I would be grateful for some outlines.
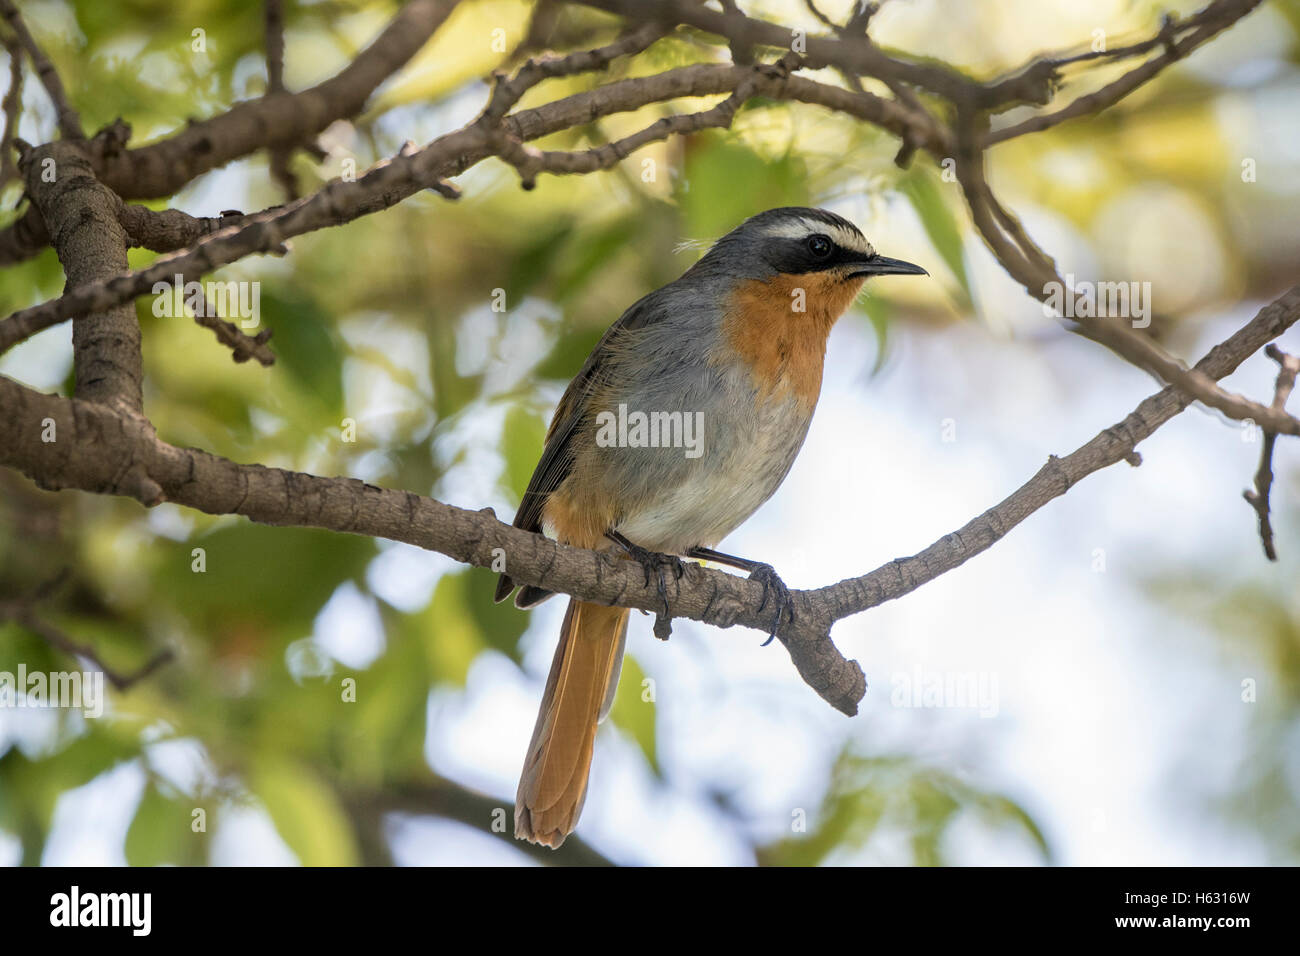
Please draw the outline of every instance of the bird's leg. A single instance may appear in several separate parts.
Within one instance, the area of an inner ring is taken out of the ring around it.
[[[649,586],[652,572],[656,576],[658,594],[664,602],[666,620],[669,614],[669,610],[666,589],[665,569],[671,569],[676,580],[680,580],[685,572],[685,567],[680,557],[652,551],[635,544],[615,530],[606,531],[606,536],[615,543],[632,559],[640,564],[645,575],[645,585]]]
[[[762,612],[768,603],[770,591],[776,613],[770,636],[763,646],[767,645],[776,637],[783,618],[791,623],[794,619],[793,602],[788,588],[770,564],[739,557],[697,546],[688,550],[685,556],[723,564],[748,572],[749,578],[763,584],[763,596],[758,611]]]

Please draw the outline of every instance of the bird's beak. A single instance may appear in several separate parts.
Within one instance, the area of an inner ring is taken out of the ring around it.
[[[876,254],[852,264],[849,278],[860,278],[883,275],[929,275],[928,271],[917,265],[901,260],[887,257]]]

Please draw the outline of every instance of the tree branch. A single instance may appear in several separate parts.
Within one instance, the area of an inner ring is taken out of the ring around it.
[[[1083,55],[1036,58],[1011,76],[983,84],[947,68],[897,59],[880,51],[865,34],[834,27],[835,37],[796,37],[788,28],[742,15],[732,4],[717,12],[686,0],[660,0],[652,5],[632,0],[579,0],[586,4],[654,24],[687,24],[727,38],[733,50],[762,45],[790,49],[799,38],[808,66],[830,65],[885,81],[898,95],[908,83],[947,97],[956,113],[957,172],[976,227],[1004,268],[1040,301],[1048,301],[1053,286],[1070,295],[1053,262],[1026,234],[1016,219],[998,204],[987,184],[983,170],[988,114],[1018,102],[1048,102],[1061,65],[1099,57]],[[1166,351],[1153,340],[1117,322],[1076,310],[1081,332],[1132,363],[1230,417],[1257,421],[1280,433],[1300,436],[1300,419],[1222,389]],[[1137,55],[1162,43],[1165,52],[1132,73],[1118,95],[1123,95],[1254,9],[1260,0],[1215,0],[1184,22],[1167,19],[1155,38],[1112,51],[1112,58]],[[502,150],[502,156],[519,168],[526,187],[539,171],[584,172],[607,167],[640,142],[656,137],[657,130],[675,122],[689,130],[693,120],[703,125],[726,125],[736,104],[729,101],[704,114],[671,117],[621,142],[583,153],[541,153],[521,148]],[[909,119],[900,134],[903,144],[896,161],[904,165],[918,146],[925,145],[938,160],[947,156],[933,151],[936,144],[953,145],[952,137],[914,136],[912,129],[938,125],[913,95],[908,97],[909,105],[895,104]],[[830,22],[813,5],[813,12],[824,22]],[[1176,34],[1191,30],[1181,41]]]
[[[1132,413],[1065,457],[1052,457],[1030,480],[998,504],[918,554],[885,565],[868,574],[810,593],[830,599],[836,618],[857,613],[907,594],[988,549],[1028,516],[1090,474],[1121,461],[1140,462],[1134,455],[1134,447],[1191,404],[1191,397],[1171,385],[1140,403]],[[1196,369],[1214,380],[1230,374],[1248,357],[1300,320],[1300,286],[1296,286],[1259,312],[1248,324],[1208,352],[1197,364]]]
[[[974,80],[949,67],[896,58],[887,54],[862,35],[840,35],[835,37],[815,36],[802,37],[804,49],[799,51],[813,68],[833,66],[886,82],[900,82],[941,95],[950,101],[982,109],[1022,102],[1045,104],[1050,98],[1054,70],[1032,64],[1017,74],[986,83]],[[779,24],[733,12],[719,12],[689,0],[577,0],[583,4],[636,20],[688,25],[729,40],[733,49],[763,46],[791,52],[794,31]]]
[[[0,350],[53,323],[76,316],[77,398],[47,396],[0,377],[0,462],[19,469],[43,486],[131,496],[149,506],[168,500],[214,514],[238,514],[269,524],[310,526],[407,542],[476,566],[495,566],[503,553],[512,578],[591,601],[659,611],[663,600],[634,563],[608,554],[573,548],[505,525],[489,512],[470,512],[410,493],[237,462],[163,442],[139,411],[139,330],[129,303],[159,282],[184,281],[256,252],[283,251],[284,239],[384,209],[426,187],[455,196],[447,178],[492,155],[516,164],[526,185],[540,172],[585,172],[610,166],[644,143],[707,126],[727,126],[739,105],[755,95],[817,103],[875,123],[901,137],[900,163],[919,145],[939,156],[956,147],[959,177],[977,227],[1008,271],[1041,299],[1056,267],[993,196],[983,175],[982,136],[988,113],[1017,102],[1046,102],[1060,61],[1037,59],[1012,76],[982,84],[950,69],[889,57],[861,34],[807,39],[807,63],[876,77],[896,89],[897,101],[788,76],[803,61],[788,54],[776,65],[701,64],[614,83],[529,110],[510,113],[524,92],[545,78],[604,68],[613,57],[646,48],[671,23],[683,23],[727,37],[733,50],[790,46],[789,30],[745,16],[731,3],[720,14],[697,3],[667,0],[650,10],[626,0],[588,0],[588,4],[652,21],[602,48],[527,62],[512,78],[499,81],[482,115],[470,125],[378,165],[356,182],[332,182],[308,198],[228,223],[144,210],[121,201],[162,186],[166,195],[198,174],[257,148],[289,147],[334,119],[358,112],[373,89],[414,53],[450,11],[451,1],[413,0],[366,51],[334,79],[297,95],[273,92],[152,147],[124,150],[129,128],[117,123],[89,141],[55,143],[27,153],[22,160],[39,225],[0,236],[0,251],[46,231],[64,261],[70,285],[61,298],[13,314],[0,325]],[[1014,495],[917,555],[819,590],[792,592],[796,619],[780,636],[802,678],[837,709],[852,714],[866,689],[861,667],[841,655],[828,635],[834,621],[910,591],[969,559],[1084,476],[1121,460],[1137,461],[1134,446],[1195,399],[1294,435],[1300,425],[1280,408],[1271,409],[1221,390],[1214,382],[1300,317],[1299,287],[1289,292],[1190,370],[1149,340],[1113,323],[1088,323],[1086,330],[1137,364],[1155,369],[1173,384],[1076,452],[1050,461]],[[696,565],[671,584],[666,616],[767,630],[762,584]],[[529,150],[524,141],[674,96],[730,93],[725,100],[702,112],[670,116],[608,146],[577,152]],[[134,273],[124,268],[127,239],[160,245],[187,239],[193,244]],[[960,123],[955,137],[904,91],[909,85],[948,97]],[[1210,26],[1206,11],[1241,16],[1255,5],[1247,0],[1213,0],[1186,41]],[[31,164],[54,159],[60,175],[38,185]],[[228,338],[237,355],[263,341]]]
[[[402,154],[375,167],[354,182],[333,181],[311,196],[246,218],[242,225],[226,228],[182,252],[159,258],[148,267],[132,272],[123,269],[121,273],[67,292],[58,299],[15,313],[0,323],[0,353],[32,334],[66,319],[126,302],[151,291],[155,284],[195,278],[251,254],[284,250],[285,239],[328,226],[338,225],[391,206],[422,189],[442,185],[443,173],[452,170],[459,157],[476,153],[487,156],[486,135],[476,127],[469,127],[441,138],[422,151]]]
[[[272,336],[272,330],[264,329],[254,336],[250,336],[232,323],[219,317],[213,306],[205,301],[204,307],[193,315],[195,323],[212,331],[220,343],[231,350],[233,361],[238,364],[255,358],[263,367],[268,367],[275,363],[275,356],[266,344]]]
[[[1031,118],[988,134],[981,144],[986,147],[1029,133],[1039,132],[1073,119],[1109,108],[1149,81],[1166,67],[1184,57],[1255,9],[1263,0],[1216,0],[1192,17],[1177,24],[1180,29],[1195,25],[1196,30],[1181,39],[1173,39],[1168,22],[1154,38],[1126,49],[1124,53],[1142,52],[1162,45],[1160,54],[1092,93],[1079,97],[1060,110]]]
[[[125,203],[118,198],[118,218],[128,237],[131,246],[145,248],[155,252],[166,253],[187,248],[203,238],[229,228],[243,225],[251,219],[238,211],[227,211],[216,217],[194,217],[177,209],[153,210],[141,205]]]
[[[120,200],[96,179],[82,141],[65,139],[26,151],[18,163],[33,204],[48,226],[70,290],[127,271],[127,237],[118,217]],[[120,404],[138,413],[142,408],[142,383],[141,332],[131,302],[110,305],[77,320],[72,331],[77,396],[86,400]]]
[[[125,200],[168,197],[198,176],[263,148],[301,145],[335,121],[359,114],[375,89],[413,57],[449,15],[458,0],[413,0],[402,7],[386,29],[342,71],[315,87],[293,94],[284,93],[236,104],[229,111],[206,121],[195,123],[165,140],[135,149],[120,149],[122,143],[113,143],[91,155],[95,171],[101,181]],[[38,253],[49,241],[37,212],[31,209],[13,225],[0,232],[0,266],[20,261]]]
[[[604,553],[574,548],[503,524],[487,509],[475,513],[405,491],[382,489],[349,478],[327,478],[255,465],[242,465],[198,450],[177,448],[160,440],[147,422],[97,404],[43,394],[0,376],[0,405],[10,412],[0,423],[0,463],[21,470],[43,487],[128,495],[150,506],[167,500],[213,514],[238,514],[266,524],[308,526],[399,541],[434,550],[476,567],[499,566],[502,555],[512,578],[589,601],[657,612],[664,606],[653,581],[647,585],[638,564]],[[912,557],[893,561],[866,575],[814,591],[792,591],[796,620],[780,636],[803,680],[838,710],[853,715],[866,687],[860,666],[842,656],[828,634],[835,621],[908,593],[980,553],[1039,508],[1093,472],[1123,460],[1133,460],[1133,447],[1190,404],[1191,398],[1171,386],[1146,400],[1129,416],[1065,458],[1053,458],[1021,489],[959,530]],[[697,565],[689,565],[683,578],[668,582],[668,614],[724,627],[736,625],[767,631],[771,615],[758,612],[764,592],[760,583]],[[1262,310],[1248,325],[1211,350],[1196,368],[1216,380],[1231,372],[1246,358],[1300,319],[1300,286]],[[41,439],[52,423],[58,439],[50,443]]]
[[[959,117],[956,174],[976,228],[1007,273],[1020,282],[1031,297],[1048,304],[1055,289],[1081,303],[1083,295],[1068,288],[1056,268],[1054,261],[1033,242],[1017,219],[999,204],[984,177],[984,152],[975,145],[979,140],[975,117],[964,112]],[[1123,324],[1124,317],[1093,315],[1091,309],[1075,308],[1072,314],[1081,334],[1103,345],[1131,363],[1235,420],[1252,420],[1280,433],[1300,436],[1300,421],[1281,410],[1271,408],[1220,388],[1213,379],[1172,356],[1150,338]]]
[[[0,323],[0,354],[33,334],[65,320],[146,294],[159,281],[171,281],[176,274],[197,275],[258,252],[282,250],[285,239],[386,209],[424,188],[441,188],[445,176],[456,174],[495,154],[502,144],[473,125],[431,141],[422,151],[406,152],[373,168],[354,183],[333,182],[296,203],[244,217],[240,229],[222,232],[170,259],[160,260],[149,267],[71,291],[58,298],[14,313]],[[894,102],[866,93],[857,93],[775,71],[715,64],[699,64],[645,77],[624,80],[506,116],[501,125],[513,140],[531,140],[615,113],[628,112],[665,99],[733,92],[743,83],[752,83],[754,94],[824,106],[879,125],[940,154],[950,151],[948,133],[932,123],[915,126],[916,118]]]
[[[0,463],[18,469],[48,489],[70,488],[133,497],[150,507],[167,500],[213,514],[239,514],[265,524],[315,527],[410,543],[479,567],[491,567],[503,555],[513,578],[574,595],[584,600],[657,612],[664,607],[655,583],[646,586],[640,565],[611,555],[567,546],[499,522],[489,510],[472,512],[405,491],[381,489],[350,478],[327,478],[256,465],[243,465],[194,449],[180,449],[160,440],[148,422],[99,404],[43,394],[0,376],[0,404],[8,413],[0,422]],[[832,620],[798,592],[794,592],[797,621],[780,636],[802,677],[833,706],[851,715],[866,689],[860,666],[843,658],[827,635]],[[770,630],[770,614],[757,611],[763,599],[763,584],[693,564],[684,577],[669,584],[672,614],[727,628],[737,624],[761,630]],[[56,441],[42,440],[52,428]]]
[[[555,174],[584,174],[610,168],[644,145],[676,135],[684,135],[708,128],[728,128],[742,104],[754,94],[761,84],[763,75],[773,79],[783,79],[788,76],[789,67],[784,63],[746,67],[750,75],[738,83],[734,92],[723,101],[708,109],[695,113],[674,115],[662,118],[633,134],[602,146],[580,151],[542,151],[523,146],[518,140],[505,136],[494,142],[502,159],[516,166],[524,189],[532,189],[537,175],[543,171]]]

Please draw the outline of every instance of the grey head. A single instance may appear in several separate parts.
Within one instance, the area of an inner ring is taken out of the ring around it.
[[[893,274],[928,274],[922,267],[879,255],[858,228],[846,219],[827,210],[809,207],[781,207],[765,211],[746,220],[714,244],[710,250],[687,274],[765,280],[781,274],[796,275],[824,272],[846,279]]]

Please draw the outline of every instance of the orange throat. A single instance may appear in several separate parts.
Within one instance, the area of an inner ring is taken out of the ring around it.
[[[782,275],[766,280],[751,280],[740,283],[727,302],[723,322],[724,339],[749,367],[757,391],[766,398],[789,393],[809,414],[819,398],[827,340],[833,325],[854,300],[865,279],[845,279],[826,274]]]

